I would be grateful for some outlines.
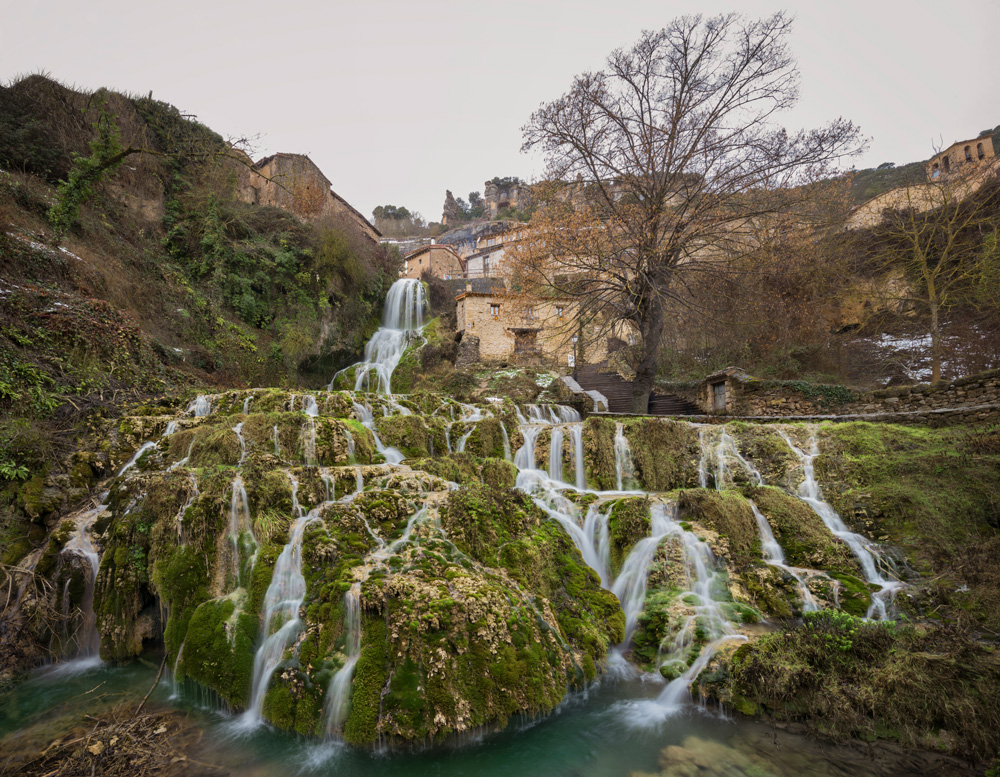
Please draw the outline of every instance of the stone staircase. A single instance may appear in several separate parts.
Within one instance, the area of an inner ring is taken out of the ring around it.
[[[616,373],[601,371],[600,366],[587,366],[577,371],[576,380],[584,390],[597,390],[608,399],[608,413],[631,413],[632,384],[624,380]],[[654,392],[649,399],[649,415],[702,415],[702,410],[689,401],[674,395],[661,395]]]

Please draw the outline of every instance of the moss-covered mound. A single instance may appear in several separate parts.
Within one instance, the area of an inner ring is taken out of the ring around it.
[[[924,580],[911,593],[916,613],[963,620],[975,628],[983,627],[994,633],[1000,631],[1000,573],[995,560],[1000,554],[1000,428],[993,426],[939,429],[858,423],[821,426],[816,472],[826,498],[856,531],[900,549],[908,565]]]
[[[801,627],[766,636],[735,651],[725,683],[712,693],[746,714],[764,713],[783,720],[798,720],[827,736],[895,739],[904,744],[951,752],[979,761],[994,757],[1000,747],[1000,657],[994,648],[977,642],[966,632],[952,628],[898,627],[892,622],[872,622],[829,610],[807,614]]]

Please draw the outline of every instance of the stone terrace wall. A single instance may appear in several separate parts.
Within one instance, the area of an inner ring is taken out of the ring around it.
[[[747,380],[730,382],[736,393],[730,416],[796,416],[847,415],[908,412],[922,413],[942,409],[979,406],[1000,405],[1000,369],[957,379],[949,383],[894,387],[858,394],[843,387],[797,382]]]

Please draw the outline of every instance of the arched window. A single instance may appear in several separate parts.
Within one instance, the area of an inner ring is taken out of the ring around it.
[[[983,159],[985,155],[982,142],[977,143],[977,153],[979,160]]]
[[[967,161],[971,161],[972,159],[971,147],[968,145],[964,147],[965,159]]]
[[[948,155],[943,156],[943,164],[944,172],[947,173],[950,171],[950,159]]]

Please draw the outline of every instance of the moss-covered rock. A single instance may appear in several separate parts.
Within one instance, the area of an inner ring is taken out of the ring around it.
[[[697,466],[699,451],[697,432],[690,424],[658,419],[645,419],[625,424],[624,433],[629,443],[639,480],[644,489],[650,491],[666,491],[698,485]]]
[[[775,487],[748,487],[742,492],[753,501],[767,520],[777,541],[781,546],[789,566],[825,570],[836,574],[860,575],[860,570],[850,548],[830,531],[812,508],[801,500]]]
[[[643,496],[616,500],[611,506],[608,518],[608,525],[610,544],[610,571],[613,577],[617,576],[625,559],[636,543],[650,535],[650,504],[648,499]]]

